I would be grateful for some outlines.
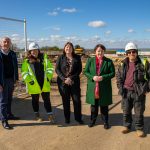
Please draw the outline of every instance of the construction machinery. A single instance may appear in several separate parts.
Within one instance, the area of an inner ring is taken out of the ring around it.
[[[84,56],[84,48],[83,48],[78,45],[76,45],[75,48],[75,53],[82,56],[83,54]]]

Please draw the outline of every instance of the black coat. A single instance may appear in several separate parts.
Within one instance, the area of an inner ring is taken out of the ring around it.
[[[135,70],[133,74],[133,86],[134,90],[138,96],[145,94],[145,93],[150,91],[150,69],[149,64],[147,61],[144,67],[144,65],[139,57],[137,57],[137,59],[135,63]],[[117,84],[117,86],[119,90],[119,94],[123,96],[125,92],[124,85],[124,81],[125,83],[126,76],[129,66],[129,58],[125,58],[121,63],[116,74]],[[147,79],[144,78],[146,77]]]
[[[75,54],[73,57],[72,63],[72,67],[69,78],[71,78],[71,79],[74,83],[74,85],[79,86],[80,86],[80,78],[79,76],[82,70],[82,65],[80,56]],[[58,76],[57,80],[58,84],[58,85],[63,83],[66,77],[66,68],[67,62],[67,58],[64,54],[62,55],[58,58],[56,63],[56,67],[55,69]]]
[[[10,52],[9,52],[11,56],[13,64],[14,72],[14,83],[17,79],[18,81],[18,66],[17,59],[16,55],[14,51],[10,50]],[[4,70],[3,66],[4,68],[3,64],[2,53],[0,49],[0,85],[3,86],[4,84],[4,71],[3,68]]]

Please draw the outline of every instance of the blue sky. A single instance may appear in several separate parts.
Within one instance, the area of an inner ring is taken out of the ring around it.
[[[73,42],[74,45],[79,44],[86,48],[93,48],[96,44],[100,43],[104,44],[108,48],[123,48],[127,42],[132,41],[137,43],[140,48],[150,47],[150,0],[25,0],[27,1],[19,0],[0,0],[0,17],[6,17],[11,18],[22,19],[26,18],[27,22],[27,28],[28,40],[29,42],[34,41],[38,42],[40,46],[52,46],[56,45],[62,48],[66,42],[69,41]],[[17,23],[13,23],[9,21],[3,22],[5,21],[0,20],[0,36],[7,35],[11,37],[13,41],[19,45],[23,45],[23,26]]]

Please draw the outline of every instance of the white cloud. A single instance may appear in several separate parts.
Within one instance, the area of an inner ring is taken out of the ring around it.
[[[33,39],[29,38],[27,38],[27,41],[30,42],[36,42],[36,39],[31,38]]]
[[[52,27],[48,26],[41,29],[46,30],[52,29],[50,28]]]
[[[150,32],[150,29],[147,29],[144,31],[149,32]]]
[[[63,12],[69,13],[73,13],[77,12],[76,8],[66,8],[61,11]]]
[[[20,43],[21,40],[22,42],[23,36],[22,35],[16,34],[12,34],[11,37],[12,42],[15,43]]]
[[[128,29],[128,33],[134,33],[136,31],[132,29]]]
[[[65,44],[65,43],[69,41],[73,43],[73,45],[77,45],[78,44],[86,49],[93,49],[97,44],[101,43],[105,45],[107,49],[108,48],[124,48],[126,44],[126,43],[130,42],[131,40],[132,39],[124,38],[125,37],[118,38],[120,37],[116,38],[108,39],[109,38],[104,39],[104,37],[98,34],[93,36],[87,37],[82,37],[75,35],[71,35],[65,36],[57,34],[51,34],[53,35],[49,35],[49,37],[33,38],[28,37],[28,44],[31,42],[35,41],[36,42],[42,47],[43,46],[58,46],[59,48],[63,48]],[[132,40],[132,41],[133,42],[137,44],[139,48],[146,48],[150,47],[150,40],[148,39],[145,39],[141,40]],[[23,48],[25,45],[24,39],[19,37],[19,38],[14,37],[12,40],[12,42],[17,44],[17,46]]]
[[[51,28],[55,31],[60,31],[62,29],[58,27],[56,27]]]
[[[10,36],[14,37],[18,37],[20,35],[18,34],[13,34]]]
[[[105,32],[106,35],[108,35],[112,33],[109,29],[108,31]]]
[[[100,36],[96,35],[91,38],[93,41],[99,42],[100,40]]]
[[[62,38],[62,36],[60,35],[50,35],[50,40],[54,40],[53,41],[57,40],[61,40]]]
[[[76,36],[70,36],[63,38],[66,40],[64,41],[68,41],[72,42],[78,40]]]
[[[88,26],[96,28],[102,27],[106,26],[106,23],[102,21],[92,21],[88,23]]]
[[[53,16],[57,16],[58,14],[58,12],[56,11],[52,11],[54,12],[48,12],[48,15]]]
[[[53,10],[58,11],[62,8],[58,7]]]
[[[54,11],[48,12],[48,15],[53,16],[57,16],[60,12],[69,13],[73,13],[77,12],[77,9],[75,8],[66,8],[62,9],[59,7],[56,8],[52,10]]]
[[[117,41],[115,40],[109,40],[110,45],[111,43],[115,43]]]
[[[40,37],[39,42],[48,41],[50,39],[46,38],[41,38]]]
[[[43,30],[49,30],[60,31],[62,29],[60,27],[54,26],[56,27],[48,26],[46,27],[44,27]]]

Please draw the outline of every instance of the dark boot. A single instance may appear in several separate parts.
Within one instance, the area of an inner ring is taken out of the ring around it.
[[[95,124],[96,120],[91,120],[91,121],[88,126],[91,127],[93,127]]]
[[[55,124],[55,120],[53,115],[52,114],[48,114],[48,121],[49,119],[50,123]]]
[[[70,123],[70,119],[65,119],[65,123],[68,124]]]
[[[4,129],[5,129],[9,130],[14,129],[9,125],[7,120],[3,121],[2,120],[2,125]]]
[[[82,125],[84,124],[84,121],[82,120],[77,120],[78,123]]]
[[[110,127],[108,123],[104,123],[104,129],[109,129]]]
[[[42,122],[43,120],[40,116],[40,114],[39,113],[35,113],[35,120],[39,122]]]

